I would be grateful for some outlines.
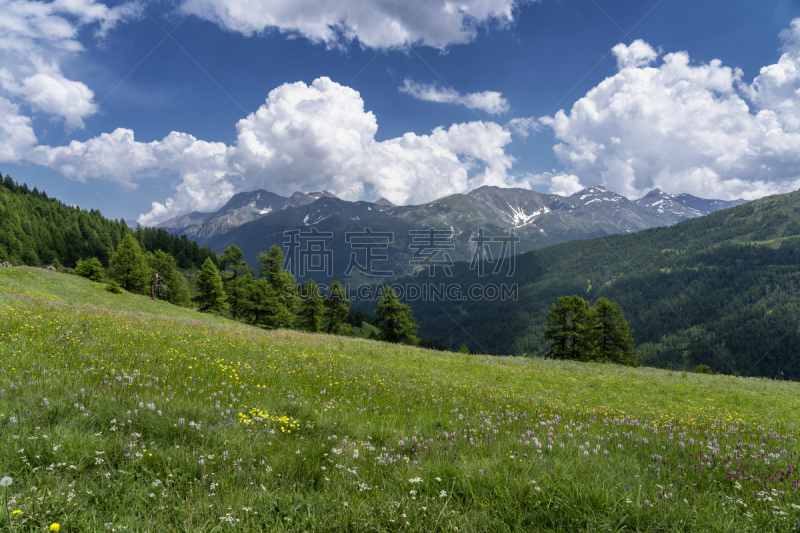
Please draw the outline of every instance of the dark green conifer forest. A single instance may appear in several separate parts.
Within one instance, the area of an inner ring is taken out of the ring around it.
[[[50,265],[74,268],[79,260],[96,257],[103,266],[108,266],[111,257],[126,234],[132,233],[143,252],[152,252],[160,250],[173,256],[179,268],[200,268],[207,257],[215,259],[217,254],[207,246],[202,247],[184,236],[177,237],[160,228],[143,228],[138,226],[133,230],[122,220],[109,220],[96,210],[87,210],[66,205],[35,188],[31,190],[26,184],[18,184],[9,176],[0,176],[0,262],[8,262],[14,265],[42,266]]]
[[[516,256],[513,276],[481,277],[466,264],[457,264],[450,279],[429,278],[424,272],[412,279],[400,279],[395,283],[450,283],[465,288],[473,284],[517,286],[513,299],[478,299],[408,302],[413,308],[423,336],[442,342],[465,343],[471,348],[495,354],[547,356],[551,342],[545,338],[548,312],[561,296],[577,295],[593,305],[602,297],[619,305],[631,327],[639,364],[678,370],[692,370],[702,364],[721,374],[800,379],[800,191],[768,197],[667,227],[651,229],[627,235],[615,235],[568,242]]]

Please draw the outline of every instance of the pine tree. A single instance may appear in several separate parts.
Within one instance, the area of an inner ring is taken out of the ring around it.
[[[229,279],[224,283],[224,287],[231,317],[238,320],[250,321],[254,302],[254,289],[253,285],[255,281],[252,273],[248,272],[243,275]]]
[[[418,341],[415,335],[418,328],[412,314],[411,309],[408,305],[403,304],[399,301],[395,292],[389,285],[383,287],[375,313],[378,318],[381,331],[377,339],[395,343],[416,344]]]
[[[273,286],[265,278],[258,278],[253,285],[252,300],[253,304],[251,320],[253,324],[262,325],[269,328],[285,328],[291,326],[295,319],[294,314],[288,310],[285,304]]]
[[[325,306],[324,308],[323,299],[318,286],[313,280],[309,279],[301,286],[298,319],[300,327],[308,331],[317,332],[321,331]]]
[[[334,280],[328,289],[328,293],[325,299],[324,303],[327,313],[326,317],[327,321],[325,331],[330,334],[339,334],[348,333],[349,325],[345,322],[350,311],[350,300],[346,298],[346,293],[339,280]]]
[[[243,275],[249,272],[252,273],[252,269],[250,269],[247,263],[243,258],[244,256],[242,251],[235,245],[231,245],[223,251],[223,257],[219,267],[221,271],[231,270],[233,274],[230,280],[235,280],[238,276]]]
[[[270,248],[269,253],[261,252],[258,257],[259,267],[259,275],[270,283],[278,297],[289,313],[294,314],[297,301],[296,287],[297,283],[295,277],[288,271],[282,269],[284,256],[279,247],[274,245]]]
[[[618,304],[610,302],[607,298],[601,297],[596,302],[592,309],[592,342],[595,352],[593,359],[603,362],[612,362],[632,366],[638,366],[638,359],[635,351],[633,339],[629,324],[625,319],[622,311]]]
[[[207,258],[198,274],[196,286],[198,291],[196,299],[199,305],[199,310],[205,312],[222,313],[225,309],[226,305],[225,303],[226,299],[221,277],[219,271],[214,263],[210,258]]]
[[[545,356],[549,358],[558,359],[587,360],[591,358],[593,352],[590,335],[587,333],[591,316],[591,312],[588,302],[579,296],[564,296],[558,298],[558,303],[553,305],[547,316],[547,327],[543,337],[551,342],[549,350]]]
[[[140,294],[146,293],[151,274],[146,262],[145,257],[139,245],[132,235],[126,234],[116,251],[110,260],[111,278],[118,282],[120,286],[129,292]]]

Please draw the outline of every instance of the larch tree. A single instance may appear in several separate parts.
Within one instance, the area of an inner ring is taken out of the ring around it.
[[[592,324],[592,343],[595,353],[594,359],[601,362],[614,362],[620,364],[632,366],[638,366],[638,360],[630,327],[619,305],[602,297],[597,300],[592,308],[593,319]]]
[[[413,317],[411,308],[407,305],[400,302],[395,292],[390,286],[386,285],[382,289],[380,298],[375,313],[379,321],[380,332],[377,339],[390,342],[415,345],[418,341],[416,334],[418,327]]]
[[[151,273],[146,261],[145,256],[134,237],[130,234],[126,234],[117,248],[110,261],[111,278],[117,282],[123,288],[129,292],[140,294],[145,293],[150,279]]]
[[[196,285],[198,293],[196,299],[199,306],[199,310],[203,312],[221,313],[225,310],[226,304],[226,297],[221,278],[218,268],[210,258],[207,257],[197,277]]]
[[[300,300],[298,316],[299,326],[307,331],[318,332],[322,330],[324,311],[325,309],[322,296],[319,288],[313,280],[310,279],[302,284],[300,291]]]
[[[591,312],[588,302],[579,296],[564,296],[558,298],[557,304],[553,304],[547,315],[547,327],[543,337],[551,342],[549,350],[545,356],[549,358],[558,359],[587,360],[591,358],[591,337],[588,333],[590,325]]]
[[[351,301],[346,296],[346,292],[344,288],[338,280],[334,280],[328,288],[328,293],[325,299],[324,304],[327,313],[326,316],[327,323],[325,327],[325,331],[330,334],[339,334],[348,333],[349,325],[345,322],[349,313]]]

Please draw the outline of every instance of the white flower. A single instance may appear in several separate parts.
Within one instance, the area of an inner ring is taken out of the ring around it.
[[[447,497],[447,494],[445,490],[441,490],[440,494],[439,495],[440,498],[444,498]]]
[[[7,476],[0,479],[0,486],[5,487],[7,487],[11,485],[13,481],[14,480],[10,477]]]
[[[412,483],[420,483],[423,481],[422,478],[418,477],[410,479],[409,478],[409,482]]]

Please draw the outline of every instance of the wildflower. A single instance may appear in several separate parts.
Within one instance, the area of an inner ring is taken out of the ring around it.
[[[412,483],[419,483],[423,481],[422,478],[418,477],[410,479],[409,478],[409,482]]]
[[[0,479],[0,486],[5,487],[7,487],[11,485],[13,481],[14,480],[10,477],[7,476]]]
[[[442,498],[448,497],[447,496],[447,494],[445,490],[441,490],[439,497]]]
[[[15,515],[22,514],[22,511],[20,510],[14,510],[12,513],[12,515]]]
[[[52,531],[59,531],[60,529],[60,524],[58,523],[54,523],[49,526],[49,530]]]

